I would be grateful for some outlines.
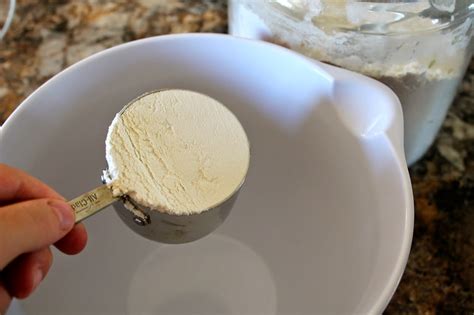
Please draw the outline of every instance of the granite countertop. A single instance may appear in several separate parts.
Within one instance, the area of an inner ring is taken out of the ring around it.
[[[458,94],[436,141],[425,157],[410,169],[415,199],[416,216],[413,244],[407,267],[399,287],[385,313],[390,314],[474,314],[474,60],[460,86]],[[159,34],[190,32],[215,32],[222,33],[227,31],[226,0],[120,0],[116,1],[96,0],[79,1],[65,0],[20,0],[12,26],[5,39],[0,45],[0,119],[2,124],[22,100],[45,81],[64,68],[96,52],[127,41]]]

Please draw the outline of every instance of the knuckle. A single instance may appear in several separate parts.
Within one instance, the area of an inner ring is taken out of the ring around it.
[[[55,233],[59,224],[58,219],[56,215],[49,206],[48,203],[49,199],[39,199],[28,201],[21,203],[21,206],[17,207],[11,211],[6,211],[11,218],[8,220],[14,222],[18,226],[22,226],[27,229],[31,229],[31,232],[41,238],[51,238]]]
[[[37,213],[35,213],[35,219],[42,222],[42,228],[45,229],[44,233],[48,233],[56,234],[53,232],[57,230],[60,224],[59,219],[55,211],[51,208],[50,204],[51,198],[39,199],[40,207],[39,205]]]

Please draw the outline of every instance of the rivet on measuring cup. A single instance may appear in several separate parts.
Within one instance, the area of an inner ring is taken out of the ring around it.
[[[101,177],[101,181],[103,184],[107,184],[111,179],[111,177],[109,172],[106,168],[106,170],[103,170],[102,173]]]
[[[140,217],[136,216],[133,217],[133,221],[138,225],[143,226],[147,225],[151,223],[150,216],[146,214],[144,214],[144,217]]]
[[[133,221],[138,225],[143,226],[147,225],[151,223],[151,219],[149,215],[145,213],[135,204],[127,197],[129,196],[124,196],[123,198],[122,196],[123,203],[126,209],[130,211],[133,215]]]
[[[133,215],[133,220],[137,225],[144,226],[150,224],[151,222],[150,216],[139,209],[139,207],[132,202],[129,198],[128,196],[122,196],[121,199],[124,204],[125,208],[131,212],[134,216]],[[102,171],[101,180],[103,184],[108,184],[106,183],[110,182],[111,176],[108,170],[107,169]]]

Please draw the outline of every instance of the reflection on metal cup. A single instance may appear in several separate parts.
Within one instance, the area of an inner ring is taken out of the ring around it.
[[[232,196],[213,208],[198,214],[184,215],[174,215],[134,205],[136,210],[141,212],[145,216],[138,215],[126,208],[123,202],[118,202],[113,205],[117,213],[124,223],[136,233],[148,239],[164,243],[177,244],[190,242],[201,238],[211,233],[222,224],[229,214],[237,198],[240,191],[240,187]],[[147,218],[145,224],[143,224],[143,217]]]

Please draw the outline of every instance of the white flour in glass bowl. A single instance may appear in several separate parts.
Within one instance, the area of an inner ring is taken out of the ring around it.
[[[398,3],[377,4],[377,3],[345,1],[336,2],[327,0],[313,1],[279,0],[271,1],[233,0],[229,6],[230,31],[233,35],[266,40],[281,44],[312,58],[358,72],[374,78],[388,85],[399,97],[404,111],[405,151],[408,164],[412,164],[422,156],[433,142],[456,92],[459,83],[471,54],[470,47],[472,36],[472,17],[459,18],[452,23],[425,17],[419,13],[431,7],[428,0],[402,4]],[[454,9],[448,6],[447,10]]]

